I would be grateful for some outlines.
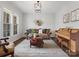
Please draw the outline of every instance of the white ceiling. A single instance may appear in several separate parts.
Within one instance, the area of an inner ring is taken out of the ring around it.
[[[41,1],[42,9],[41,7],[41,12],[44,13],[56,13],[58,10],[59,9],[61,8],[63,2],[59,1]],[[15,2],[11,2],[14,3],[18,8],[19,6],[19,10],[20,8],[22,12],[23,10],[23,13],[34,13],[34,5],[35,1],[13,1]]]

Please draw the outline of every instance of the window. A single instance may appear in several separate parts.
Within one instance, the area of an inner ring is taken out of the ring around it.
[[[10,36],[10,14],[4,11],[3,14],[4,18],[3,19],[3,35],[4,37],[9,36]]]
[[[15,16],[13,16],[13,34],[17,34],[17,17]]]
[[[17,19],[18,21],[18,16],[9,10],[5,8],[3,12],[3,35],[4,37],[14,35],[18,33],[17,29],[18,31],[18,24]]]

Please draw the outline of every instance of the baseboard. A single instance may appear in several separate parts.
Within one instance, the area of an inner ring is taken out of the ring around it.
[[[16,46],[20,43],[26,38],[24,37],[22,37],[13,42],[15,45]]]
[[[51,37],[52,40],[55,40],[55,37]]]

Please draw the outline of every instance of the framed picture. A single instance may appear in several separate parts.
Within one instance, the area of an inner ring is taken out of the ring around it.
[[[75,10],[71,12],[71,22],[76,21],[76,15],[77,11]]]
[[[79,7],[76,11],[76,21],[79,21]]]
[[[65,14],[63,17],[63,21],[64,23],[68,23],[69,22],[71,18],[71,14],[69,13]]]

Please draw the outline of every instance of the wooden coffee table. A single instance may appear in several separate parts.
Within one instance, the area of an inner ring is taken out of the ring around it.
[[[34,37],[36,38],[33,37],[30,41],[30,47],[33,46],[39,47],[43,47],[44,42],[43,41],[42,37]]]

